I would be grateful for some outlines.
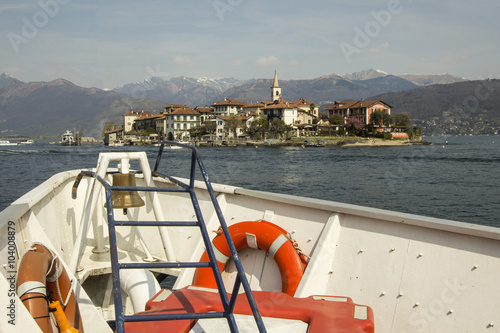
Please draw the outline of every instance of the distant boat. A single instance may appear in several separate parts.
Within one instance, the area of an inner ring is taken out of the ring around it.
[[[73,135],[71,131],[66,131],[61,137],[61,141],[60,143],[65,146],[74,146],[75,144],[75,140]]]
[[[165,148],[170,149],[182,149],[182,146],[174,145],[166,145]],[[189,145],[189,142],[187,141],[176,140],[175,142],[181,144],[185,145]]]
[[[119,147],[124,146],[125,144],[124,140],[116,140],[112,142],[109,142],[108,146]]]
[[[17,143],[20,144],[34,144],[35,142],[35,141],[31,139],[27,139],[25,140],[21,140]]]
[[[310,147],[321,147],[325,146],[323,144],[319,142],[315,143],[314,140],[306,140],[302,146],[303,148]]]
[[[0,146],[8,146],[17,145],[17,143],[11,143],[10,141],[6,140],[0,140]]]

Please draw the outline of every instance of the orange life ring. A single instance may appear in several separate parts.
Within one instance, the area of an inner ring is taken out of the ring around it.
[[[75,295],[73,291],[71,282],[67,273],[57,257],[46,246],[39,244],[35,244],[31,249],[24,254],[19,264],[17,286],[17,292],[21,300],[40,328],[45,333],[49,333],[54,332],[52,323],[49,314],[49,301],[58,301],[61,305],[64,315],[62,319],[58,317],[58,323],[60,330],[65,326],[70,328],[65,331],[78,331],[83,332],[83,327]],[[58,303],[54,302],[53,306]]]
[[[280,271],[282,284],[282,291],[288,295],[293,296],[298,286],[303,275],[304,265],[298,253],[282,228],[266,221],[257,222],[255,221],[247,221],[234,224],[228,227],[229,232],[237,251],[247,248],[257,248],[265,251],[273,257]],[[222,272],[227,262],[231,256],[224,234],[220,234],[212,240],[213,247],[216,255],[219,270]],[[214,275],[211,268],[197,268],[194,277],[193,285],[202,287],[217,288]],[[209,261],[206,249],[199,262],[207,262]]]

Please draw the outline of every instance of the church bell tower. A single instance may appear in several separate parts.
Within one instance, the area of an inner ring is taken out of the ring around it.
[[[281,94],[281,87],[279,87],[276,70],[275,72],[273,84],[271,88],[271,101],[280,101],[282,97]]]

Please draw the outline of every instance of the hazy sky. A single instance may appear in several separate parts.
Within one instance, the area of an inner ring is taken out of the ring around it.
[[[2,0],[0,7],[0,72],[6,72],[23,81],[48,81],[62,77],[84,87],[112,88],[156,76],[166,79],[175,76],[199,77],[272,78],[275,69],[282,80],[312,78],[331,73],[344,74],[371,68],[383,70],[391,74],[433,74],[448,73],[470,79],[500,78],[500,0],[338,0],[334,1],[306,0],[196,0],[121,1],[69,0]]]

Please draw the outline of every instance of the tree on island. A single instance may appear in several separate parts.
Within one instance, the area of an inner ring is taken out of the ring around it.
[[[225,121],[225,126],[224,126],[226,131],[234,133],[233,134],[235,139],[237,138],[237,129],[243,127],[243,122],[240,117],[239,117],[235,115],[231,115],[228,120]]]
[[[365,126],[364,124],[359,117],[355,116],[351,116],[347,118],[347,120],[346,124],[347,130],[350,135],[354,135],[363,129]]]
[[[245,130],[248,135],[253,138],[257,138],[256,137],[259,131],[259,124],[258,120],[252,120],[249,125]]]
[[[206,133],[204,134],[214,135],[216,134],[217,126],[216,121],[212,120],[208,120],[203,123],[203,124]]]
[[[330,124],[335,125],[343,125],[344,123],[344,118],[341,114],[337,113],[334,113],[329,119]]]
[[[375,110],[375,111],[371,113],[370,119],[370,123],[371,125],[380,126],[390,126],[392,119],[390,115],[386,112],[379,110]]]
[[[205,131],[203,126],[197,126],[188,130],[189,133],[191,138],[198,138],[198,139],[202,137],[203,136]]]
[[[265,118],[261,116],[257,119],[251,122],[249,127],[247,128],[246,129],[246,133],[250,135],[252,138],[257,140],[260,139],[265,138],[265,134],[269,128],[269,123],[266,118]]]
[[[262,134],[262,138],[265,139],[265,134],[269,129],[269,123],[267,119],[263,117],[261,117],[258,119],[259,129]]]
[[[209,135],[214,135],[216,131],[216,125],[215,121],[205,121],[199,126],[189,129],[190,136],[196,138],[200,139],[203,136],[208,134]]]
[[[106,131],[107,132],[108,132],[116,130],[120,128],[116,123],[112,122],[105,122],[104,127],[103,125],[103,130],[101,134],[101,138],[104,139]]]
[[[316,106],[312,103],[311,102],[309,109],[309,113],[312,115],[314,115],[315,107]]]
[[[278,118],[274,118],[271,124],[270,130],[275,133],[281,138],[286,131],[287,133],[287,126],[284,121]]]
[[[410,117],[407,113],[400,113],[392,115],[392,122],[394,126],[399,126],[408,127],[411,125],[412,121]]]

